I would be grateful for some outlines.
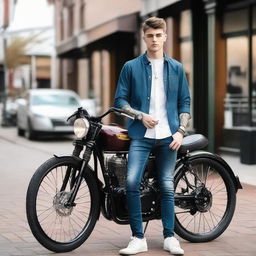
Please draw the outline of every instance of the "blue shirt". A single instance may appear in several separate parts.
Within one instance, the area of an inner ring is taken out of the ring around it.
[[[134,109],[141,111],[148,114],[149,112],[151,89],[152,73],[151,64],[146,54],[144,54],[136,58],[125,63],[121,71],[118,82],[114,102],[115,107],[121,108],[125,105],[129,105]],[[164,83],[164,87],[166,95],[166,105],[168,122],[173,135],[179,129],[179,113],[190,113],[190,95],[187,80],[181,63],[165,55],[164,56],[164,70],[163,75]],[[133,139],[140,139],[144,137],[146,130],[146,128],[140,120],[128,120],[128,135]]]

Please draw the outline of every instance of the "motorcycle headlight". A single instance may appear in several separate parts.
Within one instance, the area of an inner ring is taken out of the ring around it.
[[[74,125],[74,132],[77,138],[81,139],[82,138],[86,136],[89,130],[90,124],[88,120],[84,118],[79,118],[75,120]]]

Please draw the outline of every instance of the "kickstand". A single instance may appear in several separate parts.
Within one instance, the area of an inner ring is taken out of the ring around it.
[[[145,235],[149,222],[150,221],[147,221],[144,229],[144,233]]]

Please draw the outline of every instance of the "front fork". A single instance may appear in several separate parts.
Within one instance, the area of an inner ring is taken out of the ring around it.
[[[65,189],[71,174],[71,183],[70,181],[71,187],[71,195],[65,204],[66,207],[71,207],[76,206],[74,202],[76,197],[83,178],[84,171],[85,171],[93,151],[94,145],[95,143],[92,141],[90,141],[86,143],[86,148],[83,155],[83,159],[82,164],[77,176],[75,170],[72,171],[71,168],[68,168],[61,188],[61,191],[65,190]],[[73,152],[73,156],[78,157],[83,148],[83,145],[79,144],[80,143],[75,142],[75,148]]]

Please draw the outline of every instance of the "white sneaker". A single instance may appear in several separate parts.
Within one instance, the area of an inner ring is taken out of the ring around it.
[[[131,255],[136,254],[142,252],[148,251],[147,242],[146,243],[146,238],[141,239],[136,237],[131,237],[131,240],[128,245],[127,248],[121,249],[119,252],[120,255]]]
[[[184,250],[180,247],[180,244],[178,240],[174,237],[167,237],[166,239],[165,237],[164,244],[164,250],[168,251],[172,254],[177,255],[182,255],[184,254]]]

